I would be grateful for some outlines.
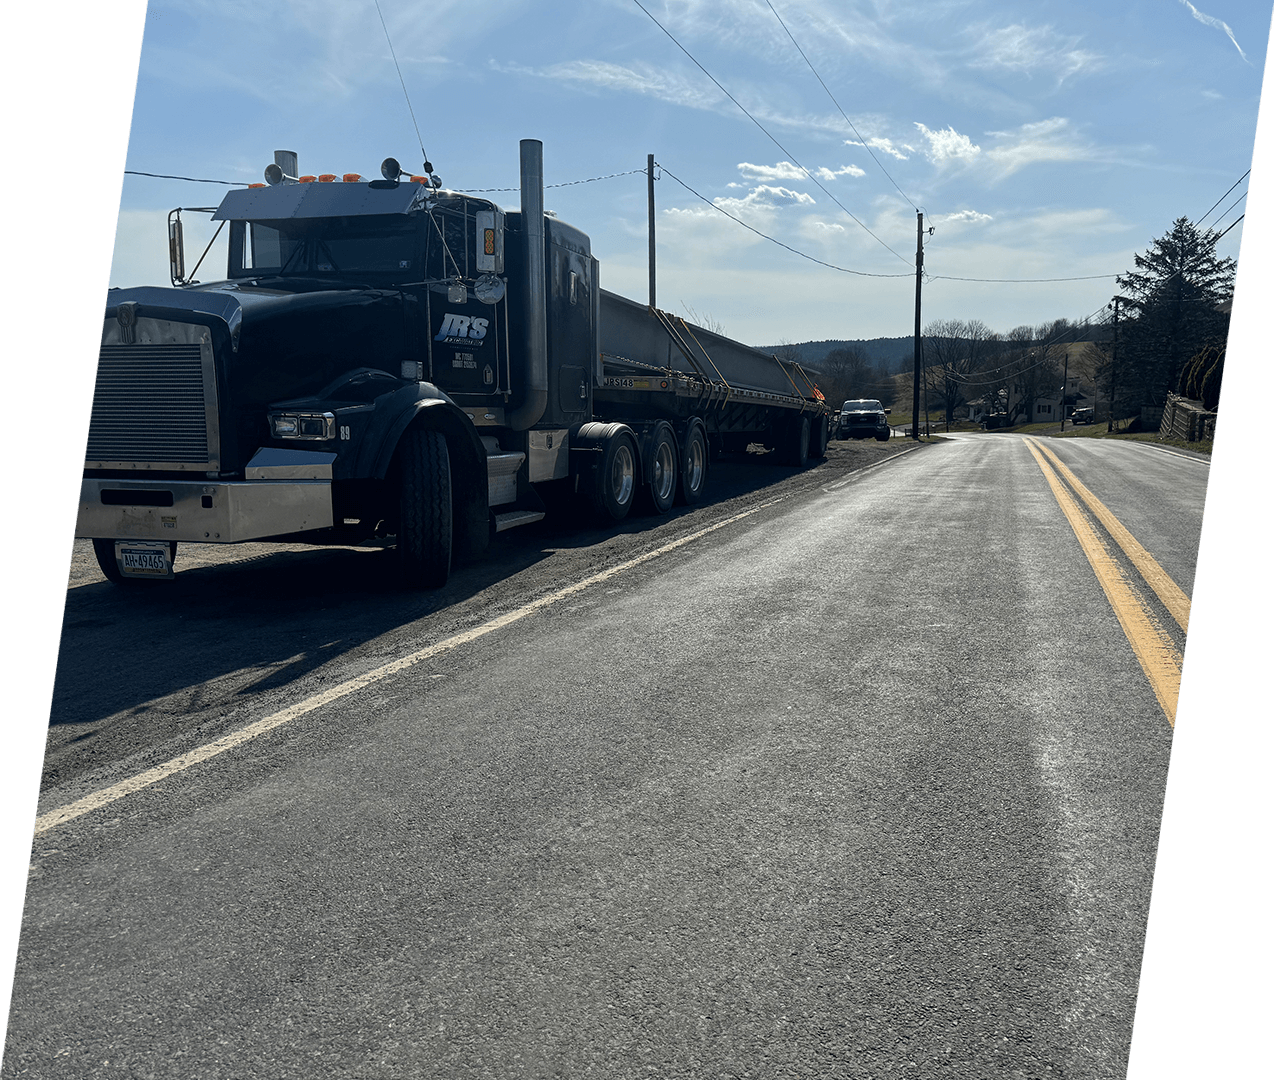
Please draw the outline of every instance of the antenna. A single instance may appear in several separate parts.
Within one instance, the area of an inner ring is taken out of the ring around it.
[[[375,4],[390,50],[414,127],[421,150],[424,172],[430,176],[433,185],[436,189],[441,186],[441,182],[433,171],[433,167],[423,146],[423,139],[420,132],[401,71],[384,18],[379,5],[379,0],[375,0]]]

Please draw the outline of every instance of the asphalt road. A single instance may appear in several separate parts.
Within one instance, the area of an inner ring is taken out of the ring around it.
[[[502,534],[489,562],[463,571],[438,596],[399,595],[383,551],[288,552],[190,568],[172,585],[124,592],[81,568],[68,602],[41,813],[308,701],[280,727],[37,835],[4,1064],[5,1077],[1122,1077],[1125,1065],[1172,728],[1073,530],[1024,439],[965,436],[853,470],[906,445],[834,444],[828,461],[797,475],[768,465],[719,468],[720,501],[654,524]],[[1140,445],[1041,439],[1189,592],[1208,466]]]

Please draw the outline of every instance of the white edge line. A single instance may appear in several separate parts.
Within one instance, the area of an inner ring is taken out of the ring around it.
[[[863,474],[874,469],[888,464],[911,452],[919,449],[919,445],[906,448],[891,456],[857,470],[842,480],[820,486],[822,490],[827,493],[837,490],[855,481]]]
[[[503,628],[545,607],[663,555],[791,497],[790,493],[774,498],[537,599],[474,628],[420,649],[335,686],[150,769],[38,816],[33,830],[36,836],[205,761],[416,664]]]

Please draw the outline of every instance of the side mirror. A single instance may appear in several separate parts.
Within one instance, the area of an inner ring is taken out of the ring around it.
[[[180,214],[180,209],[175,209],[169,213],[168,222],[168,229],[170,268],[170,277],[174,287],[186,284],[184,257],[184,246],[182,224]]]

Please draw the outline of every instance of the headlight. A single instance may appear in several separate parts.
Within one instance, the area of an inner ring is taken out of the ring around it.
[[[274,438],[321,441],[334,439],[336,432],[335,415],[329,412],[319,413],[272,414],[269,418],[271,432]]]

